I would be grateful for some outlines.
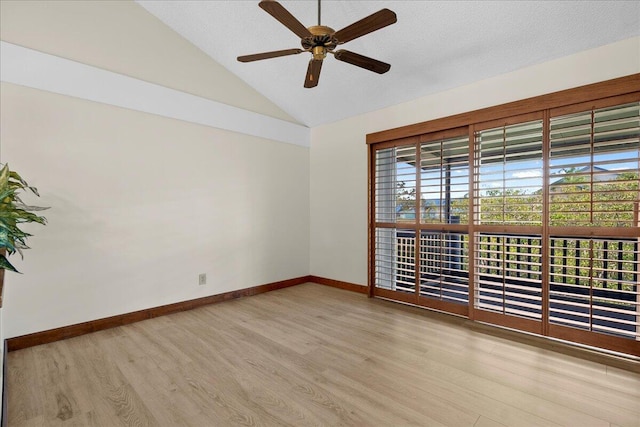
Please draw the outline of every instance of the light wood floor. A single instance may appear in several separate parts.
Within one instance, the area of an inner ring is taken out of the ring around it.
[[[236,425],[259,426],[442,426],[640,426],[640,374],[634,373],[475,331],[459,319],[319,285],[307,284],[251,297],[239,299],[58,342],[8,353],[8,426],[221,426]]]

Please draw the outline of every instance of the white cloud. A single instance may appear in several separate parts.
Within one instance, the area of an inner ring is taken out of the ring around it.
[[[502,188],[503,184],[502,182],[492,182],[488,183],[485,183],[480,186],[482,187],[480,188],[485,189]]]
[[[542,170],[524,170],[526,171],[521,171],[513,173],[513,176],[517,178],[534,178],[541,177],[542,175]]]

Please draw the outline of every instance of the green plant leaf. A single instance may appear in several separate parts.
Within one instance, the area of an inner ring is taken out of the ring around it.
[[[29,190],[37,196],[39,197],[40,195],[36,187],[29,186],[24,188]]]
[[[45,225],[47,219],[34,213],[48,208],[28,205],[23,202],[18,193],[21,191],[30,191],[39,196],[37,189],[28,185],[28,184],[18,173],[10,170],[7,164],[3,164],[0,170],[0,248],[5,248],[9,255],[19,252],[22,257],[22,250],[29,248],[26,243],[26,239],[32,235],[18,228],[20,224],[33,222]],[[5,256],[1,256],[0,261],[0,268],[18,272],[10,263]]]
[[[46,207],[36,206],[27,205],[23,204],[20,202],[18,205],[19,208],[24,210],[27,211],[33,212],[37,211],[41,211],[50,209],[50,207]]]
[[[0,210],[0,221],[9,223],[12,225],[19,223],[31,222],[35,222],[44,225],[46,224],[46,218],[24,210],[19,208],[15,208],[12,210]]]
[[[16,200],[15,190],[11,189],[3,189],[0,194],[0,202],[2,205],[9,206]]]
[[[0,268],[18,273],[20,273],[8,260],[4,255],[0,255]]]
[[[2,228],[1,230],[0,228],[0,247],[2,248],[6,248],[11,254],[15,249],[14,250],[15,243],[14,238],[10,236],[7,230]]]
[[[9,178],[20,183],[24,187],[28,187],[28,183],[16,172],[14,171],[10,171],[9,174]]]
[[[9,169],[8,164],[5,164],[0,171],[0,187],[5,188],[8,184],[10,173]]]

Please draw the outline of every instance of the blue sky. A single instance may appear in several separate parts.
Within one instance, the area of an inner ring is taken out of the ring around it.
[[[502,188],[504,180],[509,188],[515,187],[532,192],[539,190],[543,185],[543,163],[541,159],[509,162],[505,164],[501,163],[493,163],[481,166],[481,190],[486,190],[494,188]],[[594,161],[596,166],[611,171],[640,171],[640,149],[635,151],[595,154]],[[552,158],[550,162],[550,183],[558,180],[564,169],[571,167],[581,168],[590,163],[590,156],[576,156],[574,157],[566,157]],[[440,180],[444,179],[439,170],[422,172],[422,199],[439,199]],[[464,197],[468,192],[468,182],[469,168],[462,166],[452,167],[451,178],[451,192],[453,198]],[[415,188],[415,166],[407,163],[397,163],[397,182],[405,182],[407,189]]]

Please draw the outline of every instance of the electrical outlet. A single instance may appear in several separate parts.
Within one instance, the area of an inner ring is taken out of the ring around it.
[[[199,280],[199,285],[205,285],[206,283],[206,273],[201,273],[202,274],[199,274],[198,282]]]

